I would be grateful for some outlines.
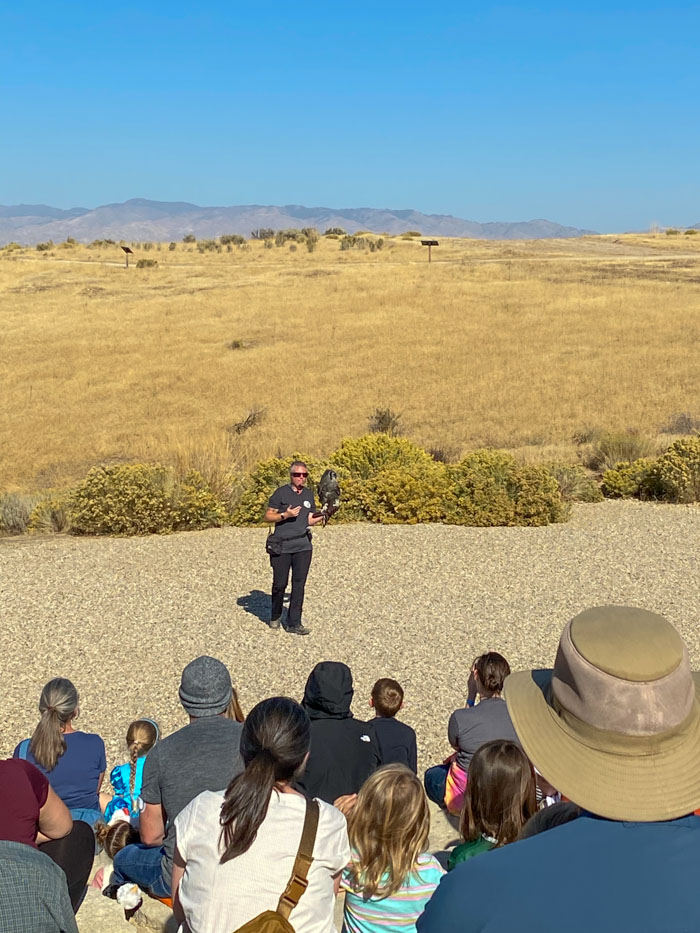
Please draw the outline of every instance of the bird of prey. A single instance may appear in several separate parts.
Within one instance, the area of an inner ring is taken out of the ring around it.
[[[333,470],[327,469],[323,474],[319,482],[317,489],[318,498],[322,506],[319,514],[323,515],[323,525],[327,524],[328,520],[338,511],[340,504],[340,500],[341,490],[338,481],[337,473]]]

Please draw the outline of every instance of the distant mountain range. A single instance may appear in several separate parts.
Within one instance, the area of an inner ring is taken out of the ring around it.
[[[16,241],[26,246],[49,240],[58,242],[70,236],[85,243],[100,238],[131,241],[157,241],[180,240],[185,234],[193,234],[198,238],[213,238],[223,234],[238,233],[248,237],[257,228],[315,227],[321,232],[330,227],[341,227],[349,233],[365,230],[394,234],[414,230],[430,236],[454,236],[484,239],[531,239],[576,237],[595,232],[541,220],[483,223],[461,219],[450,215],[425,214],[417,211],[364,208],[338,209],[321,207],[248,205],[224,207],[202,207],[184,202],[163,202],[132,198],[126,202],[106,205],[91,209],[78,207],[64,210],[42,205],[0,206],[0,244]]]

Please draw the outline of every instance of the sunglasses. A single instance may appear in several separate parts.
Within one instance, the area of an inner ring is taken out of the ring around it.
[[[308,477],[308,473],[306,472],[294,472],[290,474],[293,477],[304,477],[304,478]]]

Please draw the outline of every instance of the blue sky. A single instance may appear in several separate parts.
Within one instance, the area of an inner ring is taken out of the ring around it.
[[[17,4],[0,10],[0,204],[33,203],[90,207],[134,197],[212,204],[259,203],[412,208],[482,221],[542,218],[603,231],[646,228],[651,222],[686,225],[700,222],[700,70],[697,59],[700,5],[596,2],[494,4],[463,2],[322,2],[244,4],[238,0],[210,0],[200,11],[192,1],[103,3],[37,1],[25,14]]]

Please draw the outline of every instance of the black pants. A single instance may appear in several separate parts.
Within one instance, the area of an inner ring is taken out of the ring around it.
[[[301,617],[303,605],[305,585],[312,557],[312,548],[294,553],[283,553],[278,556],[270,556],[270,561],[273,573],[271,619],[279,619],[282,612],[283,600],[291,569],[292,588],[287,621],[288,627],[297,627],[301,625]]]
[[[93,863],[95,852],[95,837],[92,827],[84,821],[75,821],[71,832],[63,838],[49,841],[38,846],[39,850],[50,857],[65,873],[72,907],[75,914],[84,896],[88,879]]]

